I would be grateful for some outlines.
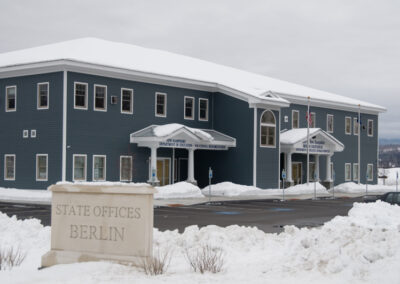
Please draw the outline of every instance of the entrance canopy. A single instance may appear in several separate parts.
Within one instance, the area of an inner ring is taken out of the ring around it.
[[[334,137],[328,133],[319,128],[309,128],[309,154],[328,155],[333,155],[334,152],[340,152],[344,150],[344,145],[338,140]],[[307,153],[307,128],[298,128],[285,131],[280,134],[280,139],[281,151],[287,153]]]
[[[193,128],[180,124],[173,123],[160,126],[154,125],[149,126],[130,135],[130,143],[136,143],[142,147],[153,147],[180,148],[189,149],[226,150],[230,147],[236,147],[236,139],[211,129],[201,129]]]

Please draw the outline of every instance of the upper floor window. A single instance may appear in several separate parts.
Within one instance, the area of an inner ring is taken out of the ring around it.
[[[131,181],[132,179],[132,157],[130,156],[120,156],[120,181]]]
[[[94,85],[94,110],[97,111],[107,111],[107,86],[99,85]]]
[[[368,136],[372,137],[373,135],[373,120],[370,120],[369,118],[368,122],[368,126],[367,124],[368,128]]]
[[[184,118],[187,119],[193,120],[194,118],[194,98],[192,97],[186,97],[185,95],[184,100]]]
[[[37,109],[48,109],[49,107],[49,83],[45,82],[47,83],[38,83],[37,86]]]
[[[202,121],[208,121],[208,99],[199,98],[199,120]]]
[[[88,94],[88,84],[86,83],[81,83],[75,82],[74,87],[74,108],[77,109],[88,109],[88,98],[87,100]]]
[[[93,158],[93,178],[92,176],[93,181],[105,181],[106,179],[106,156],[104,155],[94,155]]]
[[[354,116],[353,121],[353,131],[354,135],[358,135],[359,133],[359,125],[358,118],[355,118]]]
[[[165,93],[156,93],[155,102],[155,115],[158,117],[166,117],[167,113],[167,94]]]
[[[299,111],[295,110],[292,110],[292,129],[299,128]]]
[[[74,154],[73,157],[73,180],[76,181],[86,181],[87,164],[86,161],[87,161],[87,157],[86,155]]]
[[[351,133],[351,117],[345,117],[345,134],[350,135]]]
[[[328,114],[327,117],[327,132],[328,132],[332,133],[334,130],[334,116],[330,114]]]
[[[276,135],[276,124],[275,117],[272,111],[267,110],[263,113],[261,117],[260,130],[260,138],[261,146],[268,147],[275,147]]]
[[[15,162],[16,158],[15,154],[6,154],[4,160],[4,179],[7,180],[15,180]]]
[[[7,112],[16,111],[17,103],[17,87],[15,86],[8,86],[10,87],[6,87],[6,110]]]
[[[310,123],[310,127],[313,128],[317,127],[316,126],[316,116],[315,112],[311,112],[310,115],[310,119],[311,119]]]
[[[47,181],[48,177],[48,155],[46,154],[37,154],[36,157],[36,180],[39,181]]]
[[[121,113],[133,114],[133,91],[132,89],[128,89],[122,88],[121,91]]]

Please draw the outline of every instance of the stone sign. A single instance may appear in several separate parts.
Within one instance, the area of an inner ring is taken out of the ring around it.
[[[101,260],[109,260],[136,264],[143,259],[152,255],[153,217],[153,196],[155,189],[150,186],[121,185],[75,184],[57,184],[49,187],[52,192],[52,208],[51,217],[52,221],[51,232],[51,250],[42,257],[42,268],[57,264]]]

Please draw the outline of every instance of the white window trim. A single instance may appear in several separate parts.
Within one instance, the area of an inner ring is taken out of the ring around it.
[[[17,108],[17,86],[15,85],[11,85],[13,86],[6,86],[5,91],[6,91],[5,102],[5,111],[8,112],[16,112]],[[8,94],[7,90],[11,88],[15,88],[15,108],[13,109],[8,109]]]
[[[372,119],[368,119],[367,124],[367,133],[368,137],[373,137],[374,135],[374,123]],[[369,131],[369,125],[370,121],[372,124],[372,133],[370,136]]]
[[[373,164],[369,163],[371,164],[367,164],[367,171],[369,166],[370,167],[371,165],[372,168],[372,172],[371,170],[372,174],[370,178],[369,176],[367,180],[369,181],[373,181],[374,173],[374,169]]]
[[[4,180],[13,181],[15,181],[16,173],[16,155],[14,154],[5,154],[4,157]],[[13,178],[7,178],[6,176],[7,171],[6,160],[7,157],[13,157],[14,159],[14,174]]]
[[[310,127],[315,128],[316,126],[316,113],[314,112],[310,112],[311,118],[314,117],[313,121],[312,119],[312,124],[314,124]]]
[[[122,114],[133,114],[133,108],[134,94],[134,90],[129,88],[121,88],[120,100],[120,104],[121,104],[120,110]],[[129,91],[131,95],[131,100],[130,105],[131,111],[125,111],[122,109],[123,105],[123,91]]]
[[[132,177],[133,161],[132,156],[122,155],[120,157],[120,181],[132,181]],[[125,180],[125,179],[123,180],[122,177],[122,158],[129,158],[130,160],[130,164],[131,164],[130,166],[131,170],[130,175],[130,179]]]
[[[277,122],[274,112],[271,110],[266,110],[261,113],[259,121],[260,121],[259,134],[259,142],[260,148],[276,148],[277,132],[276,122]],[[275,128],[275,134],[274,145],[263,145],[261,141],[261,128],[262,126],[273,127]],[[273,116],[275,121],[275,125],[268,123],[262,123],[261,121],[264,114],[269,111],[273,114]]]
[[[31,131],[30,129],[30,137],[32,138],[36,138],[37,137],[37,133],[36,129],[32,129]]]
[[[345,163],[345,169],[344,167],[345,172],[344,179],[345,177],[345,181],[351,181],[352,175],[352,167],[351,163]],[[348,165],[350,170],[349,178],[346,178],[346,169]]]
[[[50,87],[49,82],[39,82],[41,83],[37,83],[37,110],[45,110],[49,109],[49,103]],[[43,85],[47,85],[47,106],[45,107],[39,105],[40,101],[40,86]]]
[[[88,83],[80,82],[74,82],[74,95],[73,93],[74,99],[74,109],[84,110],[88,110],[88,94],[89,90],[88,87]],[[85,99],[85,105],[84,107],[78,106],[76,106],[76,86],[77,84],[81,84],[86,86]]]
[[[352,117],[346,116],[345,119],[345,134],[347,135],[351,135],[352,133]],[[349,118],[350,122],[350,130],[348,133],[346,127],[346,122]]]
[[[108,92],[107,85],[94,84],[93,89],[93,109],[94,111],[107,112],[107,107],[108,103],[107,98],[108,100],[107,94]],[[105,97],[104,95],[105,105],[104,103],[105,107],[103,108],[96,108],[96,87],[100,87],[105,88]]]
[[[163,118],[167,117],[167,93],[157,92],[155,94],[155,116],[158,117],[165,117]],[[158,95],[161,95],[165,97],[164,103],[165,101],[164,108],[164,114],[160,115],[162,114],[157,114],[157,99]]]
[[[87,155],[85,154],[73,154],[72,169],[72,180],[75,181],[86,181],[87,179]],[[84,157],[85,159],[84,175],[84,179],[81,179],[75,180],[75,166],[74,168],[75,162],[75,158],[78,157]]]
[[[334,115],[331,114],[327,114],[326,125],[326,131],[329,133],[333,133],[334,131]],[[329,120],[329,117],[332,117],[332,130],[329,130],[329,126],[328,128],[329,122],[328,124]]]
[[[29,138],[29,130],[25,129],[23,131],[23,138],[26,138],[24,139]]]
[[[106,181],[106,169],[107,159],[106,155],[93,155],[92,160],[92,181],[98,182],[99,181]],[[102,179],[95,179],[94,171],[95,169],[95,158],[97,157],[104,158],[104,178]]]
[[[199,98],[198,103],[198,120],[201,121],[208,121],[209,119],[209,100],[206,98]],[[205,119],[200,118],[200,105],[201,105],[200,103],[202,100],[207,102],[206,117]]]
[[[355,166],[359,167],[358,166],[358,163],[353,163],[353,169],[352,167],[353,174],[352,172],[353,176],[353,181],[358,181],[358,177],[356,180],[355,175],[356,172],[357,174],[358,176],[358,168],[357,171],[355,171]]]
[[[48,154],[36,154],[36,181],[48,181]],[[38,157],[41,156],[45,156],[46,158],[46,178],[44,179],[38,178],[39,169],[38,164]]]
[[[195,98],[190,96],[184,96],[184,119],[187,120],[194,120],[195,114]],[[191,99],[192,101],[192,116],[190,117],[186,116],[186,99]]]
[[[292,129],[297,129],[293,127],[293,123],[294,119],[293,120],[294,114],[295,113],[299,114],[298,115],[297,124],[297,128],[299,128],[300,124],[300,112],[297,110],[292,110],[292,116],[291,125]]]
[[[355,128],[356,124],[359,130],[360,126],[358,124],[357,117],[353,117],[353,135],[359,136],[357,135],[359,134],[355,132],[356,126]]]

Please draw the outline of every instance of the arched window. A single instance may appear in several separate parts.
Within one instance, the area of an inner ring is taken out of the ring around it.
[[[261,135],[260,140],[261,138],[261,146],[274,147],[275,147],[276,139],[276,122],[275,117],[272,111],[267,110],[266,109],[261,116],[260,131]]]

